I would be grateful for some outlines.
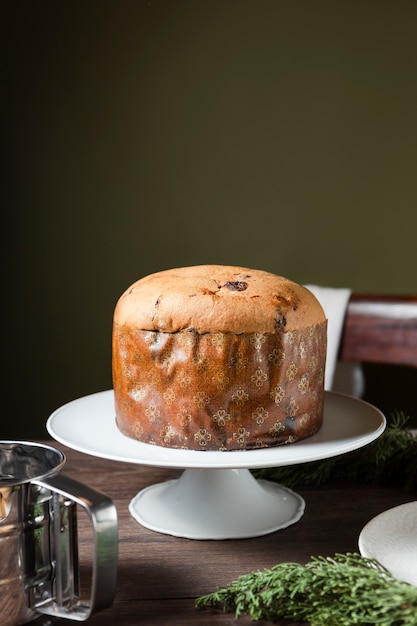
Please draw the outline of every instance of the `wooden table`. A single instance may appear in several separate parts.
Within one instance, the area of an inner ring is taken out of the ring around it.
[[[180,471],[148,467],[106,460],[79,453],[59,444],[51,443],[66,453],[65,474],[107,494],[117,506],[119,525],[119,562],[117,592],[113,606],[93,616],[88,623],[93,625],[158,626],[214,626],[238,624],[254,624],[245,616],[236,621],[233,615],[194,609],[195,597],[214,591],[217,586],[229,583],[240,575],[250,571],[269,567],[279,562],[294,561],[304,563],[312,556],[358,551],[358,536],[364,525],[377,514],[394,506],[417,499],[417,492],[405,492],[400,488],[371,487],[364,484],[357,485],[335,484],[296,490],[306,501],[306,510],[300,521],[287,528],[262,537],[240,540],[202,541],[179,538],[151,531],[138,524],[129,514],[128,505],[133,496],[144,487],[178,476]],[[82,550],[89,540],[81,525],[78,539]],[[69,622],[47,619],[44,624],[63,624]],[[269,622],[255,622],[261,626]]]

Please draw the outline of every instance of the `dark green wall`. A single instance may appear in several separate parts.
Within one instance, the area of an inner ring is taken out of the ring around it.
[[[417,22],[417,3],[410,0],[332,2],[263,0],[14,1],[3,16],[6,111],[5,261],[4,336],[3,347],[9,374],[3,395],[8,419],[2,421],[1,436],[42,436],[48,414],[64,402],[111,386],[111,327],[114,304],[126,287],[145,274],[168,267],[204,263],[240,264],[273,271],[299,282],[348,287],[358,291],[416,292]]]

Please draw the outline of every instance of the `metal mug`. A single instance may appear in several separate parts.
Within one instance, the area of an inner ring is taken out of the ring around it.
[[[43,614],[80,621],[86,620],[94,613],[111,605],[115,594],[118,556],[117,515],[115,506],[108,497],[60,473],[65,461],[65,455],[60,451],[50,446],[30,442],[2,440],[0,444],[0,621],[3,626],[16,626],[27,623]],[[80,587],[80,563],[77,536],[77,509],[80,505],[91,525],[93,541],[91,585],[86,600],[81,598]]]

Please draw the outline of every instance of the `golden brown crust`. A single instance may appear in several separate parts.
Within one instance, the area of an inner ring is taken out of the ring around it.
[[[172,333],[191,328],[199,333],[214,332],[253,333],[269,333],[286,332],[319,324],[325,321],[323,309],[313,294],[305,288],[285,278],[265,271],[233,266],[213,265],[200,265],[167,270],[149,275],[137,281],[126,290],[117,303],[114,314],[114,322],[120,326],[134,327],[143,330],[168,332]]]

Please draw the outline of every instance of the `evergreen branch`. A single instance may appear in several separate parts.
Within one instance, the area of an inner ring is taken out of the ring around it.
[[[220,587],[214,592],[196,599],[196,608],[214,607],[225,612],[234,611],[236,620],[241,614],[247,614],[254,622],[263,619],[274,621],[281,619],[308,622],[313,626],[352,626],[353,624],[371,626],[415,626],[417,622],[417,588],[394,577],[374,559],[368,559],[356,553],[337,554],[333,557],[313,557],[305,566],[295,563],[281,563],[271,568],[248,573],[224,587]]]
[[[395,412],[392,417],[383,434],[373,442],[364,448],[328,459],[281,467],[252,470],[254,477],[275,481],[285,485],[290,488],[311,484],[319,485],[331,481],[359,481],[372,484],[399,485],[406,489],[413,489],[417,487],[417,437],[413,436],[408,427],[409,418],[401,412]]]

